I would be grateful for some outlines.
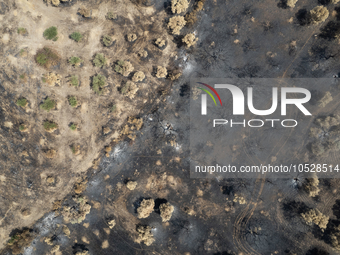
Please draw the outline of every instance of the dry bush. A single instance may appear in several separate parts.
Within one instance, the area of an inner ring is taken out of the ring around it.
[[[323,6],[318,6],[316,7],[310,11],[310,15],[311,23],[313,24],[317,24],[325,21],[329,16],[329,12],[327,8]]]
[[[172,13],[176,14],[177,12],[178,14],[186,11],[189,6],[189,4],[187,0],[172,0],[171,3],[171,7]]]
[[[172,32],[172,34],[177,35],[181,34],[180,33],[180,30],[186,25],[186,21],[183,16],[174,16],[169,19],[168,28],[170,28]]]
[[[330,3],[335,4],[339,2],[340,0],[330,0]]]
[[[30,245],[34,238],[34,236],[31,230],[27,229],[17,233],[11,237],[11,238],[7,243],[11,250],[12,250],[12,254],[20,254],[23,252],[24,248]]]
[[[128,61],[118,61],[116,65],[115,66],[115,71],[121,74],[126,77],[134,70],[134,68],[130,62]]]
[[[145,77],[145,75],[142,71],[137,71],[134,75],[133,74],[132,81],[135,82],[143,81]]]
[[[317,225],[322,229],[326,229],[329,219],[329,217],[324,215],[317,209],[312,209],[305,213],[301,213],[302,218],[306,221],[307,224],[311,224],[313,223]]]
[[[294,8],[296,3],[297,3],[298,0],[287,0],[286,5],[291,8]]]
[[[145,58],[148,56],[148,52],[145,50],[141,50],[137,52],[138,56]]]
[[[60,86],[61,82],[61,77],[62,79],[61,75],[57,74],[51,72],[51,73],[44,74],[43,79],[43,81],[47,83],[48,85],[53,86]]]
[[[133,33],[131,33],[127,35],[127,40],[130,42],[135,42],[133,41],[137,40],[137,35]]]
[[[139,89],[134,82],[130,81],[127,81],[125,85],[121,88],[121,93],[126,96],[130,98],[131,99],[132,99],[136,96],[135,95]]]
[[[88,18],[89,17],[91,16],[91,10],[87,9],[87,8],[83,6],[78,9],[78,13],[84,17]]]
[[[65,222],[69,222],[72,224],[80,223],[85,219],[86,215],[90,212],[91,208],[91,205],[87,203],[87,198],[81,196],[79,197],[74,197],[73,200],[76,204],[74,206],[70,206],[68,205],[63,207],[63,209],[61,213],[64,218]]]
[[[157,68],[156,77],[159,78],[166,78],[167,74],[167,69],[165,67],[159,66]]]
[[[187,34],[182,40],[183,43],[185,43],[187,48],[188,48],[195,45],[196,44],[198,40],[193,33],[189,33],[191,34]]]
[[[149,226],[138,226],[137,229],[138,236],[136,240],[134,240],[138,243],[144,242],[143,243],[148,246],[149,246],[156,240],[153,238],[153,234],[151,232],[151,227]]]
[[[169,76],[170,80],[172,80],[172,81],[177,79],[183,74],[181,72],[177,71],[173,71]]]
[[[188,25],[194,25],[192,24],[196,23],[197,19],[197,15],[203,8],[205,0],[200,0],[202,1],[198,1],[195,6],[194,10],[191,12],[186,14],[185,17],[186,22],[187,20]]]
[[[138,209],[137,208],[138,217],[139,219],[143,218],[147,218],[154,210],[155,203],[153,199],[143,199],[143,200],[140,205]]]
[[[162,222],[166,222],[170,220],[171,217],[174,210],[174,206],[170,205],[170,203],[168,202],[166,203],[164,203],[160,205],[159,210],[160,208],[160,213],[162,220]]]
[[[320,191],[319,186],[318,188],[319,183],[319,179],[316,177],[312,178],[308,178],[306,179],[304,184],[303,185],[304,190],[308,193],[310,197],[314,197],[318,195]]]
[[[155,42],[156,45],[161,48],[161,47],[165,46],[166,42],[164,39],[160,38],[158,38]]]
[[[50,159],[54,158],[56,155],[56,150],[52,149],[49,149],[45,151],[45,156]]]

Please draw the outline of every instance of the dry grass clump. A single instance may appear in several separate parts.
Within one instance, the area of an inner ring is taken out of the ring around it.
[[[286,7],[294,8],[298,0],[287,0],[286,5],[288,6]]]
[[[129,117],[127,123],[123,128],[120,134],[121,137],[126,135],[126,136],[132,140],[135,140],[136,136],[136,131],[140,130],[142,128],[143,124],[143,120],[141,117],[140,119],[133,117]]]
[[[127,35],[127,39],[129,42],[133,42],[137,40],[137,35],[133,33],[131,33]]]
[[[58,87],[61,83],[61,77],[62,79],[61,75],[57,74],[51,72],[51,73],[44,74],[43,77],[42,81],[48,84],[48,85],[53,86],[58,85]]]
[[[178,35],[180,34],[180,30],[186,25],[186,21],[183,16],[174,16],[169,19],[168,28],[171,29],[173,35]]]
[[[166,42],[164,39],[160,38],[158,38],[155,42],[156,45],[161,48],[161,47],[165,46]]]
[[[78,13],[84,17],[88,18],[89,17],[91,16],[91,10],[87,9],[87,8],[83,6],[78,9]]]
[[[49,149],[45,151],[45,156],[50,159],[54,158],[56,155],[56,150],[52,149]]]
[[[139,89],[134,82],[130,81],[127,81],[125,85],[121,88],[121,93],[126,96],[130,98],[131,99],[132,99],[136,96],[135,95]]]
[[[116,65],[115,66],[115,71],[121,74],[126,77],[134,70],[134,68],[130,62],[128,61],[118,61]]]
[[[160,213],[162,220],[162,222],[166,222],[170,220],[171,217],[174,210],[174,206],[170,205],[170,203],[168,202],[166,203],[164,203],[160,205],[159,210],[160,208]]]
[[[57,7],[60,5],[60,2],[67,2],[72,0],[44,0],[47,4],[51,4]]]
[[[177,12],[178,14],[186,11],[189,6],[189,4],[187,0],[172,0],[171,3],[171,7],[172,13],[176,14]]]
[[[311,23],[313,24],[317,24],[325,21],[329,16],[329,12],[327,8],[323,6],[318,6],[316,7],[310,11],[310,15]]]
[[[133,82],[137,82],[142,81],[144,80],[145,76],[144,72],[140,71],[138,71],[133,75],[132,80]]]
[[[159,78],[166,78],[167,74],[167,69],[165,67],[159,66],[157,68],[156,77]]]
[[[235,195],[233,201],[233,202],[241,204],[246,204],[246,201],[244,197],[240,195],[236,194]]]
[[[151,232],[151,227],[149,226],[138,226],[137,229],[138,236],[136,240],[134,240],[138,243],[142,243],[142,241],[145,245],[149,246],[156,240],[153,238],[153,234]]]
[[[155,203],[153,199],[143,199],[143,200],[140,205],[138,209],[137,208],[138,217],[139,219],[143,218],[147,218],[154,210]]]
[[[137,184],[137,182],[135,181],[129,181],[129,183],[128,181],[126,185],[129,190],[134,190],[136,188]]]
[[[196,44],[198,40],[193,33],[189,33],[191,34],[187,34],[182,40],[183,43],[185,43],[187,48],[188,48],[195,45]]]
[[[311,224],[313,223],[317,225],[322,229],[326,229],[329,219],[329,217],[324,215],[317,209],[312,209],[305,213],[301,213],[302,218],[306,221],[307,224]]]

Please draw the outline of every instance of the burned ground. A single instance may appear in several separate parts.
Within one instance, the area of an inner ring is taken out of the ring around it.
[[[189,166],[191,158],[189,147],[189,112],[188,97],[195,93],[190,88],[190,77],[336,78],[339,72],[338,4],[299,0],[293,8],[283,8],[274,1],[206,1],[195,25],[183,27],[180,37],[173,36],[166,28],[171,14],[170,1],[78,1],[62,2],[58,8],[38,0],[30,2],[17,0],[10,3],[0,0],[1,34],[0,126],[1,156],[0,238],[4,254],[11,254],[13,250],[7,241],[16,240],[15,234],[29,227],[35,241],[26,244],[25,254],[46,254],[59,244],[59,254],[75,254],[88,251],[89,254],[337,254],[335,239],[339,238],[339,179],[319,180],[319,193],[312,197],[304,188],[304,179],[298,176],[293,179],[190,179]],[[131,61],[135,71],[143,71],[145,76],[133,101],[119,93],[120,89],[132,76],[124,77],[113,70],[117,61]],[[38,67],[34,61],[35,52],[47,45],[57,51],[61,58],[60,64],[48,70]],[[64,222],[62,216],[70,205],[77,209],[80,194],[91,207],[90,212],[76,224]],[[300,214],[316,208],[331,219],[323,232],[315,225],[307,225]],[[321,3],[328,8],[330,15],[326,21],[315,25],[309,23],[308,12]],[[158,65],[173,70],[180,69],[184,74],[176,81],[158,79],[153,72]],[[138,219],[137,209],[144,198],[155,199],[155,210],[146,218]],[[108,85],[101,96],[95,94],[90,87],[94,74],[104,74]],[[150,226],[153,242],[148,247],[144,242],[136,243],[138,226]],[[168,202],[175,207],[170,221],[163,223],[158,209],[160,204]],[[61,85],[52,87],[44,83],[41,78],[47,71],[62,75]],[[58,25],[59,38],[56,42],[43,40],[43,31],[53,25]],[[57,101],[57,108],[48,113],[37,107],[48,95]],[[193,48],[187,49],[181,43],[183,36],[194,31],[198,40]],[[97,53],[103,53],[109,64],[102,68],[94,67],[91,62]],[[333,148],[324,155],[317,155],[307,146],[300,150],[311,157],[338,157]],[[52,133],[45,132],[41,124],[46,120],[55,121],[59,128]],[[67,60],[74,55],[84,60],[83,66],[77,68],[69,66]],[[71,87],[66,78],[74,74],[80,76],[80,87]],[[78,43],[68,39],[71,32],[83,30],[83,39]],[[81,105],[75,109],[69,106],[66,98],[75,94]],[[102,46],[101,37],[109,33],[115,42],[109,47]],[[246,151],[257,153],[254,139],[246,141]],[[88,18],[76,14],[82,5],[92,11]],[[153,43],[160,37],[166,39],[166,48],[159,48]],[[24,108],[15,104],[20,97],[28,99],[28,105]],[[56,149],[56,157],[51,159],[43,153],[48,149]],[[128,33],[137,33],[137,40],[131,43],[125,39]],[[338,100],[333,100],[328,106],[335,114],[338,109]],[[125,186],[128,180],[137,181],[137,186],[132,191]],[[19,35],[15,29],[25,25],[28,35]],[[105,16],[111,10],[118,15],[117,19],[107,20]],[[79,129],[73,133],[69,129],[70,122],[77,122]],[[81,152],[74,156],[70,147],[78,144]],[[136,116],[144,121],[141,126],[128,116]],[[136,53],[145,49],[149,54],[143,59]],[[28,132],[20,132],[19,127],[24,122],[28,127]],[[245,204],[237,202],[240,195],[245,200]],[[190,3],[188,13],[194,9],[194,3]],[[314,118],[328,116],[325,111]],[[23,74],[27,74],[27,81],[19,78]],[[69,229],[70,235],[65,234],[64,225]],[[309,142],[313,143],[318,138],[311,138]],[[116,225],[109,224],[114,218]],[[114,104],[116,111],[111,111]]]

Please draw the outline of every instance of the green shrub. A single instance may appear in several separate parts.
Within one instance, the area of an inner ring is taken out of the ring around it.
[[[96,53],[95,59],[94,57],[93,63],[96,67],[100,67],[100,68],[104,66],[105,65],[107,61],[105,57],[104,58],[104,54],[98,53],[97,55]]]
[[[26,128],[27,127],[23,124],[22,123],[19,127],[19,131],[24,131]]]
[[[83,62],[82,59],[81,59],[78,57],[73,56],[73,58],[72,56],[69,60],[69,63],[74,66],[81,66],[79,65]]]
[[[26,98],[21,98],[17,100],[16,103],[17,105],[23,107],[27,107],[25,106],[29,103],[28,102]]]
[[[117,109],[116,105],[112,105],[110,108],[111,113],[112,112],[115,112]]]
[[[54,26],[48,28],[44,31],[43,35],[45,39],[50,40],[56,41],[59,38],[57,37],[58,33],[57,28]]]
[[[81,33],[77,32],[73,32],[70,36],[73,40],[77,42],[81,41],[81,40],[83,37]]]
[[[106,18],[110,20],[117,19],[118,15],[111,12],[108,12],[106,16]]]
[[[52,100],[48,97],[47,97],[41,105],[40,103],[40,109],[46,110],[48,112],[53,109],[55,108],[56,104],[56,102]]]
[[[56,123],[49,121],[44,121],[43,126],[46,131],[50,131],[58,128],[58,125]]]
[[[71,76],[70,80],[70,84],[75,87],[78,87],[79,85],[79,81],[77,76],[73,75],[74,76]]]
[[[70,96],[68,99],[69,103],[72,107],[76,107],[78,104],[78,102],[75,96]]]
[[[70,126],[70,128],[73,132],[74,131],[77,129],[77,124],[72,123]]]
[[[26,28],[20,27],[17,29],[17,33],[21,35],[23,35],[27,33],[27,32]]]
[[[18,77],[21,79],[25,79],[25,74],[22,74]]]
[[[103,93],[103,88],[106,84],[106,79],[104,75],[99,74],[93,77],[92,86],[93,91],[94,91],[99,95]]]
[[[60,60],[60,58],[58,54],[54,51],[51,49],[47,47],[43,47],[45,48],[38,50],[37,55],[36,53],[35,59],[38,64],[39,65],[46,68],[50,68],[52,65],[56,65]]]
[[[104,45],[108,47],[108,46],[112,45],[113,41],[112,37],[108,35],[104,35],[102,41]]]
[[[124,61],[120,60],[117,62],[117,65],[115,65],[115,71],[119,73],[122,73],[123,71],[123,67],[125,63]]]

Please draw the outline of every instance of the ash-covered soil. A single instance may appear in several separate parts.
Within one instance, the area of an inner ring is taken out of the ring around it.
[[[195,23],[186,25],[178,35],[172,35],[166,26],[172,14],[170,1],[71,1],[55,7],[40,0],[29,1],[0,2],[1,26],[1,81],[0,121],[1,156],[0,237],[4,254],[124,254],[338,254],[340,203],[338,192],[339,180],[311,178],[277,179],[191,179],[189,169],[191,157],[189,147],[189,97],[195,93],[190,87],[190,77],[271,78],[338,78],[339,68],[339,4],[328,1],[297,1],[294,7],[287,6],[288,1],[205,1]],[[138,86],[139,90],[133,98],[123,94],[121,88],[133,75],[125,77],[113,70],[117,60],[131,61],[135,71],[143,71],[147,77]],[[333,99],[328,106],[330,111],[321,112],[306,132],[314,128],[315,132],[330,133],[330,127],[337,126],[337,117],[328,115],[337,113],[339,103]],[[34,59],[37,50],[47,45],[56,50],[62,59],[60,64],[48,70],[37,66]],[[333,157],[338,157],[334,147],[323,147],[319,135],[310,137],[310,142],[317,145],[317,151],[308,146],[300,150],[317,158],[329,153]],[[92,76],[99,73],[106,76],[108,85],[102,95],[96,95],[91,88]],[[319,5],[325,6],[329,13],[325,20],[314,24],[309,11]],[[170,72],[180,70],[183,75],[176,80],[157,78],[157,66],[166,67]],[[40,79],[49,71],[62,75],[61,85],[49,86]],[[55,42],[43,39],[43,30],[54,25],[58,27],[59,37]],[[92,61],[96,53],[104,53],[109,63],[103,68],[93,67]],[[48,113],[38,107],[48,95],[59,104]],[[194,32],[198,40],[195,46],[186,48],[182,40],[184,35]],[[54,120],[60,127],[52,133],[46,132],[41,125],[45,119]],[[81,68],[70,67],[66,60],[73,54],[85,60]],[[103,47],[100,37],[110,32],[116,41],[111,47]],[[74,88],[68,84],[67,77],[74,74],[80,77],[80,87]],[[83,40],[77,43],[68,38],[70,33],[84,30]],[[78,108],[71,108],[66,97],[76,94],[81,104]],[[76,13],[82,5],[91,10],[91,17],[83,17]],[[16,105],[17,98],[26,97],[29,103],[25,108]],[[179,15],[195,11],[199,2],[190,2],[187,10]],[[71,121],[80,125],[75,134],[67,127]],[[109,10],[118,15],[116,19],[108,20],[105,16]],[[154,42],[159,38],[165,39],[166,45],[159,48]],[[16,27],[26,27],[29,34],[19,35]],[[131,43],[126,36],[131,33],[137,34],[137,41]],[[80,153],[74,156],[72,149],[75,144],[80,146]],[[51,158],[46,155],[46,150],[56,150],[56,155]],[[28,128],[27,132],[20,132],[19,127],[24,122]],[[144,58],[137,53],[145,49],[149,55]],[[337,138],[332,134],[326,141]],[[24,48],[28,54],[19,54]],[[110,111],[114,104],[118,110]]]

